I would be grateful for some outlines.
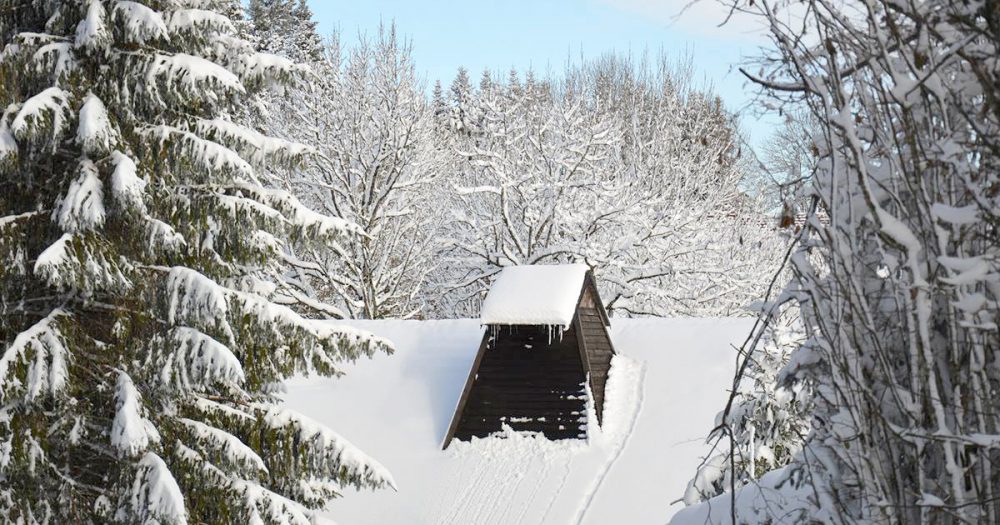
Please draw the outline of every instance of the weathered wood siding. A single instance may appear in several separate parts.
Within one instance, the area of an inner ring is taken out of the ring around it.
[[[584,351],[588,360],[591,386],[591,390],[599,423],[603,424],[604,393],[611,361],[614,352],[606,324],[606,318],[597,296],[596,285],[588,276],[577,312]]]
[[[564,331],[561,340],[556,332],[550,337],[549,328],[534,326],[488,328],[486,345],[463,410],[455,427],[454,438],[468,441],[472,436],[483,437],[500,430],[504,422],[514,430],[542,432],[548,439],[582,438],[586,437],[586,403],[584,387],[585,376],[578,345],[578,335],[574,326]]]

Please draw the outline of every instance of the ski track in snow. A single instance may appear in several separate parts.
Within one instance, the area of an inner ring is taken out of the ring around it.
[[[634,392],[629,392],[635,396],[634,408],[625,433],[618,442],[613,451],[583,498],[581,506],[573,523],[580,525],[584,519],[604,481],[618,459],[627,446],[643,408],[645,377],[646,370],[645,363],[638,363],[634,365],[640,367],[638,380]]]
[[[570,476],[575,459],[587,449],[579,444],[553,443],[538,437],[510,436],[504,438],[490,438],[477,444],[457,444],[461,449],[451,458],[461,465],[442,488],[440,495],[459,494],[458,498],[446,504],[447,498],[439,497],[439,502],[429,516],[429,523],[464,525],[497,524],[504,525],[525,523],[532,508],[545,508],[540,523],[544,523],[562,492]],[[510,454],[512,448],[528,453]],[[466,456],[474,457],[477,461],[466,461]],[[561,463],[559,469],[554,466]]]
[[[437,523],[448,524],[456,523],[461,510],[467,506],[472,496],[472,476],[466,476],[464,470],[478,470],[476,464],[469,464],[469,469],[459,469],[459,475],[455,477],[455,482],[450,485],[445,485],[442,494],[448,493],[450,488],[453,494],[455,489],[459,489],[458,493],[462,496],[456,500],[448,511],[444,519],[435,520]],[[466,490],[461,490],[463,486]]]
[[[469,487],[472,476],[468,475],[468,471],[475,470],[475,465],[467,463],[458,463],[455,473],[450,476],[447,483],[442,484],[441,490],[437,491],[437,512],[432,513],[430,522],[445,524],[454,523],[460,509],[466,505],[471,495],[469,490],[454,491],[456,488]],[[452,500],[450,508],[447,504],[449,500],[446,496],[449,492],[461,495],[456,499]]]
[[[527,512],[542,492],[552,473],[550,462],[544,460],[547,450],[535,450],[530,454],[517,457],[515,462],[510,462],[511,457],[503,454],[488,456],[453,477],[443,493],[461,493],[459,499],[443,512],[437,512],[432,522],[446,524],[503,524],[522,523]],[[556,455],[566,455],[567,470],[561,476],[563,480],[559,487],[550,497],[549,507],[559,495],[568,473],[572,455],[570,451],[555,451]],[[476,450],[462,450],[459,454],[475,454]],[[514,520],[508,519],[514,510],[520,510]],[[511,504],[517,501],[525,501],[522,505]],[[530,438],[515,438],[528,442]]]
[[[556,501],[563,490],[572,468],[572,458],[567,461],[564,471],[558,486],[549,501],[545,511],[542,515],[538,523],[540,525],[544,524]],[[526,505],[522,513],[522,517],[527,511],[527,507]],[[522,521],[517,522],[522,524]]]
[[[542,474],[535,479],[534,485],[522,483],[522,488],[528,491],[527,498],[521,506],[521,511],[514,521],[507,520],[507,517],[515,506],[508,503],[500,520],[499,523],[524,523],[524,516],[528,509],[535,500],[535,498],[541,490],[543,483],[548,476],[549,468],[546,467]]]
[[[534,502],[543,484],[545,477],[543,476],[539,476],[537,485],[532,490],[525,503],[521,508],[521,511],[514,523],[523,523],[528,510]]]

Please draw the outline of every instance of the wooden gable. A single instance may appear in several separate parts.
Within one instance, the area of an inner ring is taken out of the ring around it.
[[[580,352],[587,367],[586,372],[590,379],[590,387],[599,424],[603,424],[603,410],[604,394],[612,356],[614,352],[609,333],[610,321],[597,292],[596,284],[591,274],[587,272],[574,324],[580,339]]]
[[[586,438],[586,384],[588,377],[599,425],[603,420],[604,391],[614,350],[608,333],[609,319],[600,300],[593,276],[586,272],[572,323],[560,333],[554,327],[535,325],[488,325],[444,442],[445,449],[454,437],[465,441],[473,437],[484,437],[502,430],[504,423],[517,431],[539,432],[551,439]]]

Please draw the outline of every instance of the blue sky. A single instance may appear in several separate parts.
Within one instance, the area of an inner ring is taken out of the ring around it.
[[[674,57],[691,53],[697,81],[712,85],[732,110],[739,110],[749,102],[753,89],[733,67],[765,42],[754,21],[739,19],[721,28],[716,27],[726,14],[714,0],[701,0],[682,13],[687,0],[388,0],[309,0],[324,34],[340,29],[347,44],[361,32],[374,33],[380,22],[395,22],[400,33],[412,41],[418,71],[431,83],[438,78],[447,86],[460,65],[467,67],[476,80],[483,69],[505,72],[514,66],[522,70],[530,67],[539,72],[560,71],[568,59],[590,58],[611,51],[638,53],[663,49]],[[742,122],[754,145],[765,138],[778,120],[773,116],[761,118],[751,112],[742,111]]]

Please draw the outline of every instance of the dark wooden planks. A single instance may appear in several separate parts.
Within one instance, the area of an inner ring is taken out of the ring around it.
[[[454,433],[455,438],[466,440],[474,436],[481,437],[500,431],[505,423],[517,431],[539,432],[551,439],[581,438],[586,436],[586,401],[583,387],[584,373],[579,354],[577,332],[571,329],[559,334],[550,332],[547,327],[518,326],[514,327],[491,327],[486,335],[485,349],[463,410]]]
[[[443,448],[446,449],[455,435],[459,425],[475,380],[478,374],[479,368],[487,347],[488,337],[488,332],[482,340],[471,368],[451,422],[443,443]]]

